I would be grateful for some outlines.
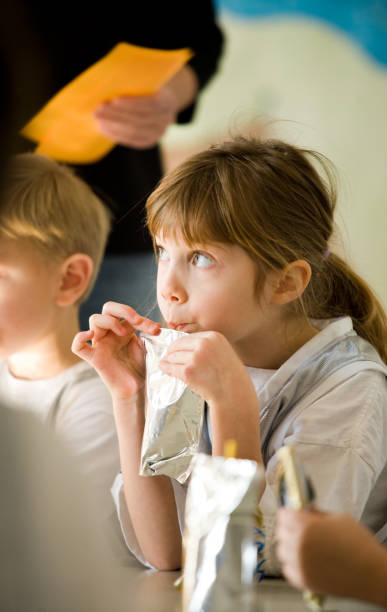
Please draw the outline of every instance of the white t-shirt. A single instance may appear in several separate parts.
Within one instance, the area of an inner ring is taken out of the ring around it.
[[[9,371],[6,362],[0,362],[0,394],[5,405],[13,409],[26,411],[34,414],[55,432],[75,458],[80,470],[86,477],[91,491],[97,496],[98,512],[102,520],[116,514],[110,491],[115,476],[120,468],[118,443],[115,426],[110,393],[94,369],[87,363],[82,361],[53,377],[37,380],[27,380],[15,378]]]
[[[316,504],[320,509],[350,513],[376,531],[387,521],[387,393],[386,370],[377,371],[362,369],[362,364],[353,363],[333,373],[308,395],[299,402],[275,431],[269,445],[269,459],[266,469],[267,485],[259,506],[264,514],[266,574],[280,574],[280,566],[275,556],[274,533],[276,512],[278,507],[276,493],[277,450],[284,444],[294,444],[298,456],[314,485],[317,497]],[[349,316],[331,321],[313,321],[322,330],[295,353],[278,370],[272,371],[248,368],[252,380],[262,405],[279,390],[289,376],[302,362],[321,350],[335,339],[339,339],[353,329]],[[119,474],[112,490],[124,535],[128,546],[141,562],[147,564],[142,555],[132,528],[125,502],[122,479]],[[173,481],[180,522],[184,523],[184,487]]]

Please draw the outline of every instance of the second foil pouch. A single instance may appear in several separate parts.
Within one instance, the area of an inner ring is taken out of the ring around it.
[[[192,463],[192,474],[188,488],[185,510],[184,549],[183,612],[263,612],[256,587],[264,560],[262,555],[263,531],[257,528],[260,522],[258,504],[264,488],[265,476],[262,467],[254,461],[217,456],[213,457],[199,452]]]
[[[203,424],[204,414],[204,401],[196,394],[189,389],[183,381],[167,375],[160,370],[158,365],[171,343],[177,339],[188,334],[174,330],[162,328],[160,335],[156,336],[140,334],[146,350],[146,385],[147,407],[141,454],[140,475],[165,475],[175,479],[182,484],[189,478],[191,470],[190,466],[192,458],[198,452]]]

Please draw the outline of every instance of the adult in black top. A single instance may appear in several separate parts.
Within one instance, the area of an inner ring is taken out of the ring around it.
[[[215,20],[214,8],[211,0],[196,0],[188,3],[177,0],[146,2],[123,2],[112,0],[104,6],[88,0],[68,0],[52,14],[47,3],[41,0],[26,3],[30,21],[39,34],[41,49],[49,57],[51,69],[49,90],[31,112],[31,116],[65,85],[111,50],[119,42],[124,41],[137,45],[161,49],[191,48],[195,54],[178,84],[184,99],[176,104],[176,113],[170,112],[169,119],[181,123],[189,122],[192,118],[197,95],[216,71],[222,50],[223,35]],[[116,125],[116,140],[120,142],[110,153],[97,163],[76,166],[77,171],[108,204],[113,210],[115,219],[114,226],[107,249],[107,253],[122,254],[151,250],[150,239],[144,227],[144,201],[160,179],[163,173],[158,139],[136,140],[125,132],[122,124],[122,138],[117,137],[119,130]],[[101,109],[100,128],[107,136],[112,128],[112,122],[102,116],[105,110]],[[24,139],[23,150],[30,149],[35,146]]]

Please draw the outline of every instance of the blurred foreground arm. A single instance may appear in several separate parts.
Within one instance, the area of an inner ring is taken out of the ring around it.
[[[372,533],[349,515],[305,511],[281,508],[278,513],[276,533],[277,541],[277,555],[281,562],[284,575],[295,586],[316,592],[357,599],[381,605],[387,607],[387,550],[375,540]]]

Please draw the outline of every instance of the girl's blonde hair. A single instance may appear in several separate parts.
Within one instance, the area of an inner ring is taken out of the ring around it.
[[[87,288],[80,301],[85,301],[90,293],[96,279],[104,252],[111,224],[110,213],[102,202],[85,182],[74,174],[72,169],[45,156],[34,153],[26,153],[13,156],[10,161],[1,193],[0,212],[0,232],[10,238],[22,238],[30,240],[51,259],[63,259],[75,253],[83,253],[89,255],[93,262],[93,272]]]
[[[278,140],[261,141],[239,137],[193,156],[166,176],[147,200],[147,223],[153,237],[161,232],[165,235],[181,236],[190,245],[217,242],[236,244],[243,248],[257,264],[259,284],[270,270],[281,270],[289,263],[298,259],[306,260],[312,268],[312,278],[301,299],[293,304],[295,311],[317,319],[326,319],[346,315],[351,316],[356,331],[377,349],[383,360],[387,362],[387,318],[382,306],[368,285],[337,255],[328,251],[328,242],[333,230],[333,220],[336,201],[336,192],[333,167],[324,156],[313,151],[299,148]],[[316,169],[315,164],[325,172],[323,179]]]

